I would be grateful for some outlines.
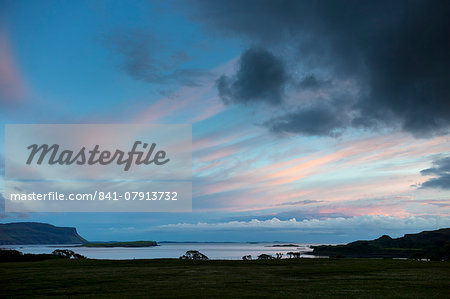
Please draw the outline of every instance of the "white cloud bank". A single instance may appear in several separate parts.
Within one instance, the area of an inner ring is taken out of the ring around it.
[[[346,218],[342,217],[335,218],[303,220],[299,221],[294,218],[287,220],[281,220],[277,218],[273,218],[268,220],[261,220],[255,219],[248,221],[235,221],[215,223],[211,223],[199,222],[194,224],[190,223],[182,223],[162,225],[157,228],[161,229],[188,230],[229,230],[252,229],[273,229],[311,231],[327,231],[329,232],[347,230],[356,230],[360,231],[366,229],[375,230],[385,230],[389,231],[396,230],[412,230],[435,229],[439,228],[450,227],[450,216],[422,216],[420,217],[414,216],[402,218],[378,215],[365,215]]]

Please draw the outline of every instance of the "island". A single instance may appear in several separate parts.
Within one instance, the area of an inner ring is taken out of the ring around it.
[[[294,244],[274,244],[276,245],[265,246],[268,247],[299,247],[298,245]]]
[[[159,246],[156,241],[132,241],[128,242],[89,242],[78,245],[75,247],[105,247],[109,248],[118,247],[148,247]]]

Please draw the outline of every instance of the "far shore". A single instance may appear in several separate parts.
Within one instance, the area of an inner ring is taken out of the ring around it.
[[[118,247],[150,247],[159,246],[156,241],[134,241],[130,242],[91,242],[85,243],[78,245],[73,246],[75,247],[105,247],[109,248]]]

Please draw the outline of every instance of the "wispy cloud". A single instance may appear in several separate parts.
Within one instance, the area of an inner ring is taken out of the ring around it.
[[[200,86],[183,86],[179,87],[165,96],[142,107],[141,102],[136,116],[129,121],[135,123],[192,123],[199,122],[214,116],[222,112],[225,107],[216,94],[214,87],[214,82],[210,81]],[[234,60],[230,61],[209,71],[212,74],[227,71],[231,66]]]
[[[149,83],[166,85],[168,84],[186,86],[198,86],[204,83],[212,80],[212,75],[209,71],[201,69],[183,67],[184,63],[190,60],[189,54],[181,50],[173,50],[166,46],[164,41],[161,40],[154,35],[146,31],[138,29],[129,29],[127,30],[117,30],[110,34],[106,34],[100,38],[102,43],[119,55],[121,60],[121,68],[134,79]]]
[[[257,208],[264,209],[286,203],[307,200],[335,203],[353,201],[359,198],[392,198],[419,193],[410,185],[419,184],[426,179],[419,173],[433,156],[450,148],[444,137],[436,137],[432,139],[416,139],[405,134],[394,134],[383,136],[376,136],[338,143],[333,149],[309,153],[298,152],[276,160],[273,152],[279,149],[289,152],[289,148],[299,148],[297,140],[277,140],[277,147],[273,148],[267,136],[261,137],[260,141],[248,135],[246,139],[253,142],[235,141],[240,136],[237,132],[227,135],[222,135],[216,140],[223,140],[217,144],[204,138],[198,142],[203,146],[211,145],[211,149],[196,151],[195,158],[200,165],[193,174],[202,180],[195,180],[195,198],[200,198],[198,208],[202,207],[204,201],[209,200],[208,208],[212,207],[214,201],[218,209],[252,210]],[[375,206],[370,206],[372,210],[359,207],[357,216],[364,212],[371,214],[374,213],[389,214],[389,207],[380,207],[377,211]],[[397,215],[406,215],[402,211],[396,210]],[[214,165],[213,170],[207,165]],[[257,143],[257,151],[253,148]],[[214,156],[219,160],[211,160]],[[257,134],[257,130],[252,134]]]
[[[8,103],[9,102],[16,102],[24,99],[27,93],[27,88],[25,84],[24,80],[20,73],[18,66],[14,60],[14,56],[11,49],[11,45],[6,30],[0,28],[0,102]]]

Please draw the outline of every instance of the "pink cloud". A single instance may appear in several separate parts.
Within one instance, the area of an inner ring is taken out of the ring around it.
[[[196,171],[203,180],[196,187],[195,196],[212,196],[211,200],[216,202],[217,208],[235,211],[252,211],[279,207],[284,203],[306,200],[318,201],[316,205],[324,206],[333,203],[333,207],[323,208],[323,213],[386,215],[405,216],[409,213],[421,213],[421,206],[412,200],[421,192],[412,186],[424,180],[419,171],[427,166],[432,156],[449,150],[450,145],[444,136],[426,140],[414,138],[404,134],[392,134],[386,136],[369,138],[337,144],[337,150],[333,152],[319,152],[260,166],[252,166],[250,157],[252,149],[243,144],[238,147],[239,151],[235,153],[228,153],[229,144],[220,149],[220,143],[210,152],[204,154],[205,159],[217,152],[220,164],[205,168],[210,173],[214,173],[213,177],[205,177],[201,175],[202,168]],[[397,207],[384,203],[367,204],[361,203],[355,208],[340,206],[359,198],[375,198],[395,199],[401,197],[412,201],[407,205],[404,201]],[[232,143],[229,139],[240,135],[236,132],[227,136],[219,135],[218,139]],[[204,146],[215,145],[214,141],[207,138],[198,142]],[[436,214],[438,210],[431,205],[427,213]],[[413,211],[405,210],[405,206],[415,206]],[[230,163],[237,158],[241,162],[238,164]],[[210,171],[214,166],[219,168],[216,172]],[[265,159],[263,150],[260,154],[261,159]],[[239,152],[247,153],[239,156]],[[228,174],[222,177],[222,173]]]
[[[158,100],[142,110],[135,118],[132,123],[158,123],[169,120],[179,123],[190,123],[202,121],[224,111],[224,105],[217,96],[214,81],[199,87],[191,87],[187,86],[180,89],[168,96]],[[221,74],[230,70],[235,61],[234,59],[212,70],[211,73],[216,74]]]
[[[20,74],[20,72],[14,60],[12,53],[10,41],[7,34],[5,29],[0,29],[0,100],[7,102],[16,102],[21,100],[25,97],[27,92],[24,81]]]

